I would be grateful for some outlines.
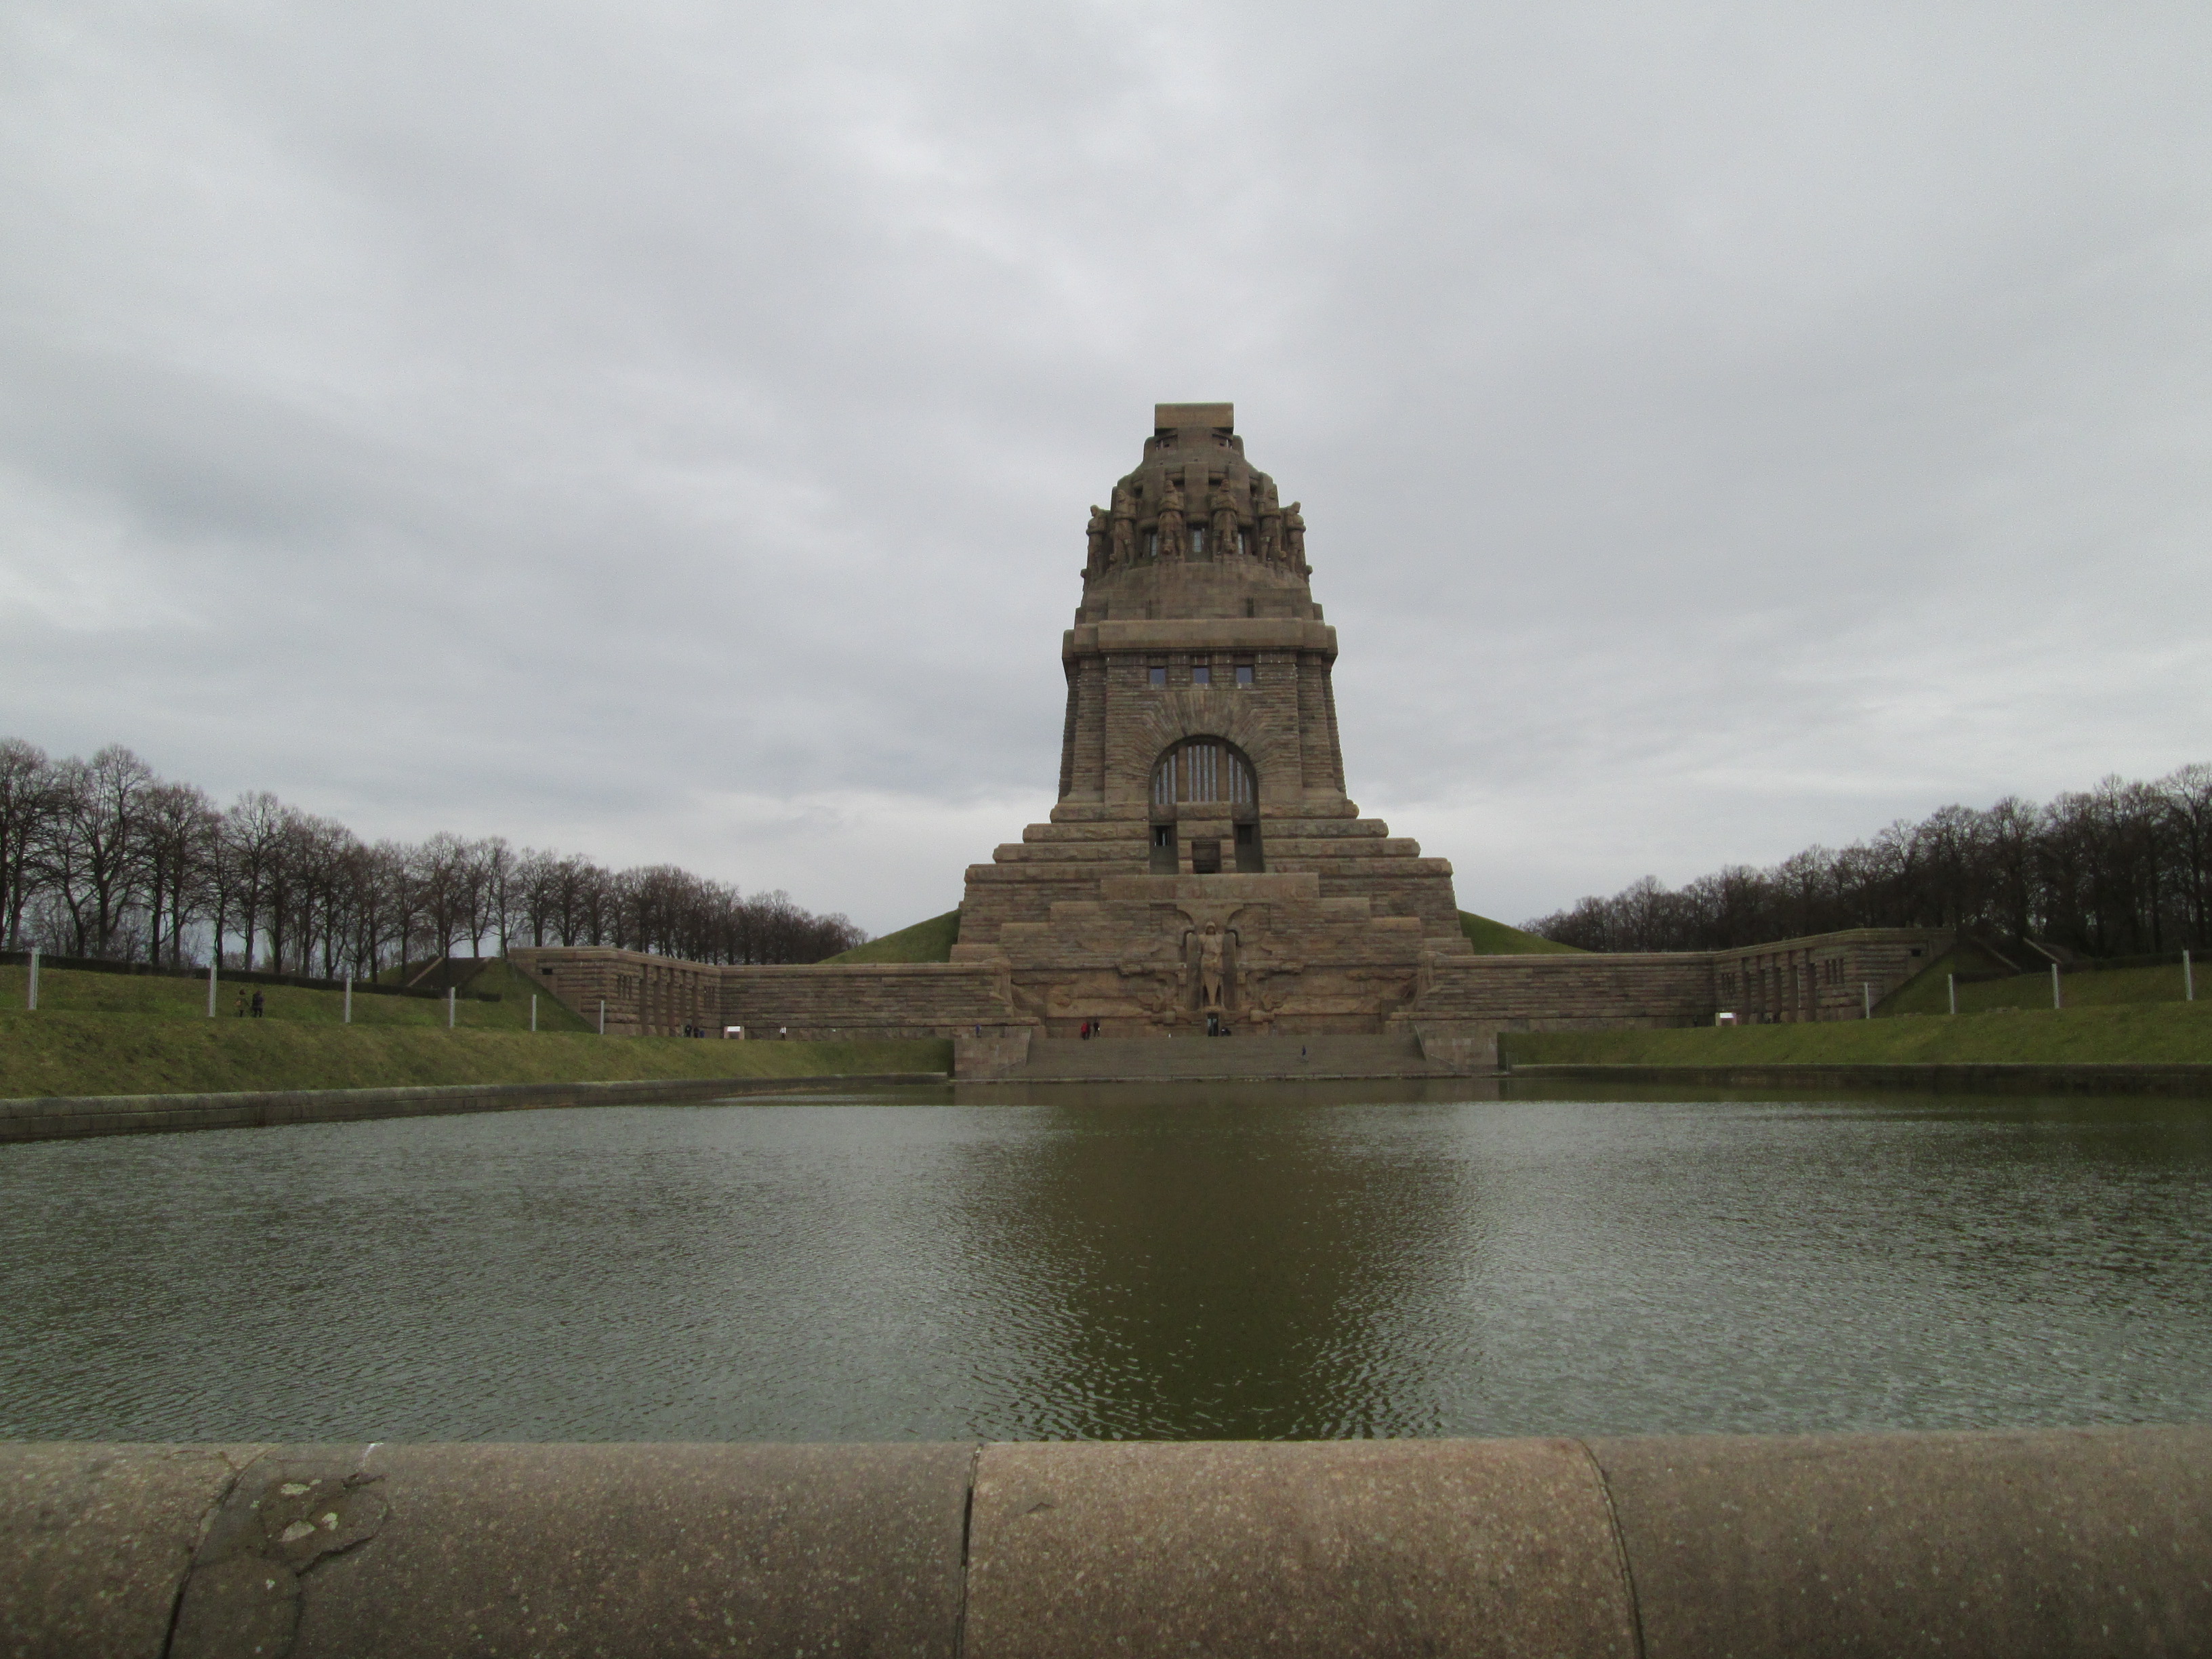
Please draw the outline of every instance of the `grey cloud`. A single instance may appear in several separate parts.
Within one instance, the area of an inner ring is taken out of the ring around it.
[[[1654,871],[1668,879],[1869,832],[1893,815],[2204,759],[2205,648],[2210,137],[2197,75],[2212,27],[2200,7],[1313,6],[544,7],[136,5],[30,0],[6,24],[0,206],[18,232],[0,259],[0,593],[44,592],[56,557],[138,605],[0,609],[0,724],[64,750],[117,738],[219,791],[267,787],[376,836],[460,826],[621,858],[672,858],[888,929],[942,906],[969,860],[1049,805],[1084,512],[1132,462],[1154,398],[1233,398],[1253,456],[1308,507],[1318,593],[1343,631],[1339,699],[1354,796],[1460,862],[1463,902],[1519,916]]]

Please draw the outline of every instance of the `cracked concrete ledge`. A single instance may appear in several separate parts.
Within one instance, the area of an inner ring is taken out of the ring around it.
[[[1661,1083],[1701,1086],[1908,1089],[1929,1092],[2148,1094],[2187,1096],[2212,1095],[2212,1064],[2185,1062],[2039,1062],[1943,1061],[1931,1062],[1682,1064],[1609,1062],[1515,1064],[1503,1074],[1513,1079],[1540,1082]]]
[[[246,1446],[0,1445],[0,1654],[191,1659],[247,1653],[289,1659],[415,1655],[878,1655],[1012,1659],[1207,1654],[1552,1656],[1637,1659],[2204,1654],[2212,1625],[2212,1426],[1814,1437],[1218,1443]]]
[[[633,1104],[708,1100],[741,1095],[949,1080],[941,1072],[883,1074],[653,1079],[604,1082],[433,1085],[339,1090],[304,1090],[192,1094],[30,1098],[0,1101],[0,1144],[33,1140],[578,1106]]]

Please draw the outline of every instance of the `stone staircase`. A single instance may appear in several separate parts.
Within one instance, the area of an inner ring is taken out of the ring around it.
[[[1241,1035],[1218,1038],[1194,1035],[1163,1039],[1083,1040],[1076,1038],[1034,1038],[1025,1063],[1001,1073],[1000,1080],[1024,1082],[1182,1079],[1271,1079],[1437,1076],[1447,1071],[1425,1060],[1416,1036],[1404,1033],[1376,1036],[1255,1036]]]

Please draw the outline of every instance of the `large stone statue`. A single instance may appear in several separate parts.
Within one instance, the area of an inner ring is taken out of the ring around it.
[[[1224,1006],[1225,985],[1224,967],[1224,939],[1217,922],[1208,922],[1198,937],[1198,983],[1200,1010],[1217,1011]]]
[[[1235,499],[1224,480],[1221,487],[1210,493],[1207,504],[1211,516],[1209,543],[1215,558],[1225,557],[1240,552],[1239,529],[1239,514]]]
[[[1111,530],[1110,519],[1105,510],[1094,504],[1091,507],[1086,535],[1087,540],[1086,576],[1096,577],[1106,568]]]
[[[1285,512],[1282,521],[1285,557],[1289,563],[1303,574],[1306,568],[1304,538],[1305,527],[1300,509],[1301,503],[1294,501]]]
[[[1185,498],[1182,490],[1170,483],[1162,500],[1158,517],[1158,556],[1163,560],[1186,559],[1189,551],[1184,511]]]
[[[1112,495],[1110,563],[1115,566],[1125,566],[1133,562],[1135,556],[1135,509],[1131,492],[1125,483],[1115,487]]]
[[[1262,562],[1279,562],[1282,557],[1282,518],[1276,486],[1273,479],[1264,475],[1255,475],[1255,514],[1256,522],[1255,554]]]

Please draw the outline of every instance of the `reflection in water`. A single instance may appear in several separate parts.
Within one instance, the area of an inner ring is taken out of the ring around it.
[[[1038,1132],[1018,1143],[971,1146],[958,1224],[976,1255],[994,1261],[1030,1322],[1018,1386],[1009,1390],[1010,1437],[1328,1437],[1440,1433],[1443,1418],[1418,1350],[1419,1308],[1447,1292],[1463,1215],[1449,1162],[1436,1157],[1437,1112],[1419,1107],[1332,1108],[1328,1095],[1372,1102],[1372,1089],[1346,1085],[1304,1091],[1294,1125],[1265,1086],[1178,1085],[1131,1104],[1125,1088],[1068,1091]]]
[[[2188,1102],[1871,1099],[1838,1102],[1487,1098],[1464,1085],[993,1091],[969,1103],[921,1089],[846,1102],[558,1111],[0,1148],[0,1437],[121,1438],[811,1438],[1331,1436],[1944,1426],[2203,1419],[2212,1413],[2212,1109]]]

